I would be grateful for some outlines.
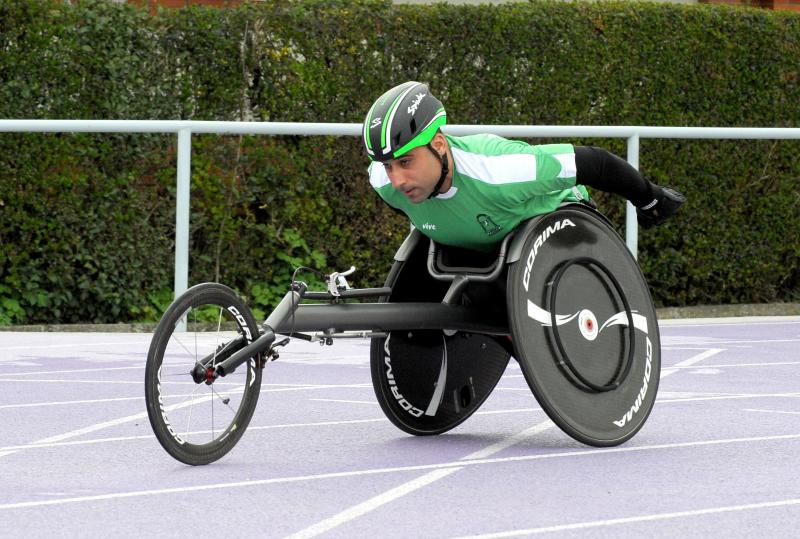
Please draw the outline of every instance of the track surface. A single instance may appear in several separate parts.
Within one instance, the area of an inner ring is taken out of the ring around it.
[[[594,449],[574,442],[551,424],[536,403],[513,359],[497,388],[478,413],[448,434],[415,439],[394,428],[382,415],[370,384],[367,341],[339,341],[331,348],[294,341],[265,372],[263,391],[253,422],[234,452],[208,467],[192,468],[172,460],[153,438],[143,405],[144,364],[149,334],[0,333],[0,513],[4,537],[255,537],[511,537],[543,534],[558,537],[796,537],[800,513],[800,351],[800,317],[668,321],[662,324],[663,365],[659,398],[647,424],[631,441],[618,448]]]

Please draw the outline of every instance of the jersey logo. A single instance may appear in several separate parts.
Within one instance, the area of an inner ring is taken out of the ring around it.
[[[498,225],[493,221],[491,217],[485,214],[480,214],[476,216],[478,222],[482,227],[487,235],[491,236],[502,230],[502,227]]]
[[[436,225],[434,224],[428,223],[424,223],[421,227],[425,230],[436,230]]]

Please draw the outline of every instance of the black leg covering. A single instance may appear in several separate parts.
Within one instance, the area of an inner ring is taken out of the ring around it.
[[[575,146],[577,177],[577,183],[583,185],[619,195],[630,201],[636,207],[645,207],[656,202],[659,188],[641,176],[638,171],[623,159],[603,149],[590,146]]]

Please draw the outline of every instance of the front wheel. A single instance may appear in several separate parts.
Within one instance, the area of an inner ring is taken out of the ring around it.
[[[164,314],[155,331],[148,354],[145,377],[145,392],[148,416],[156,437],[165,450],[177,460],[190,465],[204,465],[219,459],[234,447],[250,422],[259,396],[262,374],[257,357],[251,358],[232,373],[215,380],[211,375],[216,364],[251,342],[259,335],[258,325],[249,308],[229,287],[215,283],[204,283],[191,288],[174,301]]]

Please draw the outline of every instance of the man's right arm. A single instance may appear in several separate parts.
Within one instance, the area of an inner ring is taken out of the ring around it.
[[[647,180],[631,165],[619,157],[605,150],[589,146],[575,146],[577,174],[577,183],[622,196],[631,202],[637,209],[638,223],[646,228],[660,224],[677,212],[686,199],[682,194],[670,188],[661,187]]]

